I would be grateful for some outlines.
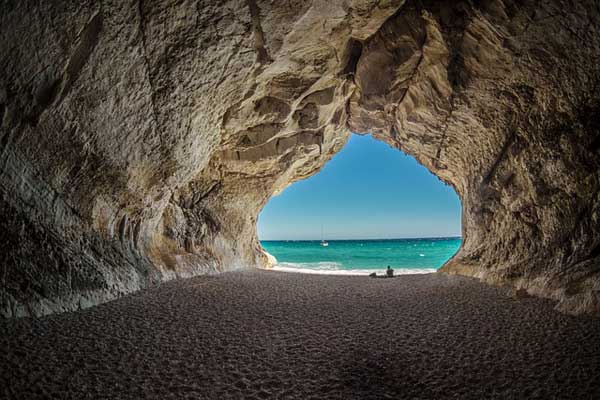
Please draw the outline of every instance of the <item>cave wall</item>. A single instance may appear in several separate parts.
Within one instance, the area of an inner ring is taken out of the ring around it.
[[[455,188],[463,203],[463,244],[458,254],[442,268],[443,272],[473,276],[493,284],[508,284],[534,294],[559,300],[559,309],[572,313],[589,312],[598,313],[600,302],[599,178],[600,156],[598,84],[599,75],[599,5],[591,2],[479,2],[474,8],[461,3],[451,7],[438,2],[407,3],[399,16],[385,23],[365,45],[357,66],[356,81],[358,87],[350,101],[349,126],[356,131],[373,131],[375,136],[411,154],[440,178]]]
[[[558,301],[559,309],[575,313],[600,311],[599,157],[598,106],[600,6],[593,1],[371,1],[367,0],[261,1],[111,1],[8,1],[0,6],[0,239],[2,244],[0,312],[5,317],[43,314],[86,307],[171,279],[263,265],[267,262],[256,237],[256,217],[268,199],[291,183],[314,174],[342,147],[351,131],[372,135],[410,154],[457,191],[463,202],[463,246],[442,271],[477,277],[491,283],[511,285]]]

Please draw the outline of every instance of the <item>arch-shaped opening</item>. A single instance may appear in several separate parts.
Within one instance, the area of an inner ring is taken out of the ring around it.
[[[544,3],[406,1],[351,8],[329,2],[260,2],[238,7],[213,7],[207,2],[178,4],[180,12],[165,13],[161,6],[146,4],[124,18],[107,7],[71,9],[60,2],[47,7],[54,17],[23,23],[31,13],[29,7],[15,7],[3,15],[2,33],[10,39],[0,90],[0,144],[4,168],[0,176],[0,220],[5,256],[0,313],[8,316],[50,313],[96,304],[170,279],[261,265],[265,261],[256,236],[256,217],[271,195],[293,182],[314,174],[345,143],[349,131],[367,132],[412,156],[456,190],[463,204],[463,244],[443,271],[473,277],[560,301],[561,309],[575,313],[600,311],[599,150],[597,114],[599,107],[599,10],[592,0],[562,14],[559,0]],[[45,35],[54,20],[64,21],[66,28],[54,35]],[[115,45],[116,38],[134,38],[127,46]],[[71,43],[70,50],[56,51],[57,43]],[[120,54],[130,44],[142,51]],[[39,42],[40,54],[24,45]]]
[[[457,252],[461,243],[461,202],[454,189],[440,180],[412,157],[369,135],[353,134],[345,145],[318,173],[291,185],[281,193],[271,198],[260,214],[257,225],[258,237],[264,250],[270,255],[270,266],[276,270],[313,273],[365,275],[373,273],[382,274],[388,265],[398,274],[425,273],[435,272]]]

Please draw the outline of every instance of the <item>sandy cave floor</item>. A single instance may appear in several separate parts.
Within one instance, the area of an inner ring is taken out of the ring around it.
[[[0,322],[0,398],[22,398],[205,399],[330,399],[488,399],[493,398],[600,399],[600,319],[567,316],[554,311],[552,302],[533,298],[516,300],[509,297],[506,290],[487,286],[470,279],[435,274],[402,276],[396,279],[370,279],[366,277],[323,276],[254,270],[175,281],[86,310],[41,318]]]

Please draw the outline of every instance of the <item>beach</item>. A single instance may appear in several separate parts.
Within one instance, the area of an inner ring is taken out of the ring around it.
[[[600,320],[589,317],[575,317],[558,313],[549,300],[533,298],[514,299],[507,289],[488,286],[471,279],[440,274],[404,275],[395,279],[371,279],[367,277],[317,275],[258,270],[248,270],[169,282],[89,309],[34,319],[0,321],[0,397],[10,399],[58,398],[63,399],[107,398],[114,399],[453,399],[585,399],[600,398]]]
[[[301,272],[321,274],[361,275],[368,275],[373,272],[382,273],[388,265],[395,270],[396,274],[432,273],[436,271],[456,253],[461,243],[461,237],[446,238],[442,237],[436,238],[382,239],[329,240],[326,246],[322,246],[319,240],[295,240],[261,241],[262,248],[270,255],[270,261],[278,270],[290,272]]]

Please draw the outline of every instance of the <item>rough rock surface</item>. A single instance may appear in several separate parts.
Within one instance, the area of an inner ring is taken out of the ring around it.
[[[600,313],[600,238],[599,151],[600,7],[596,0],[542,2],[502,0],[461,1],[341,0],[241,1],[59,1],[7,0],[0,5],[0,211],[1,276],[0,313],[5,316],[37,315],[89,306],[170,279],[265,264],[266,259],[256,238],[256,217],[268,199],[294,181],[315,173],[345,142],[350,131],[369,133],[411,154],[445,182],[453,186],[463,201],[463,247],[443,270],[527,290],[531,294],[557,299],[562,311]]]

